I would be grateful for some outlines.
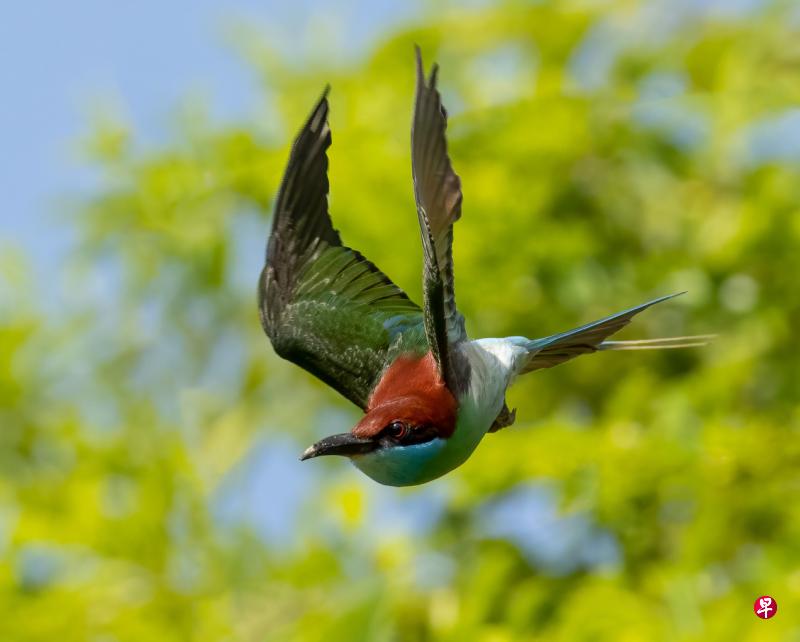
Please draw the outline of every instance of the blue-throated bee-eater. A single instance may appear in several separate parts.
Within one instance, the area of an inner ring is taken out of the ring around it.
[[[437,65],[425,79],[420,53],[416,50],[417,84],[411,139],[412,176],[423,249],[423,309],[414,302],[370,261],[342,243],[328,212],[327,150],[331,143],[326,89],[294,143],[276,201],[265,266],[258,285],[261,322],[277,354],[309,371],[361,408],[365,414],[351,432],[326,437],[305,450],[301,460],[328,454],[347,456],[361,471],[380,483],[395,486],[414,485],[433,480],[464,463],[486,433],[512,424],[516,414],[505,405],[506,389],[517,375],[557,365],[576,356],[601,350],[670,348],[701,345],[706,337],[681,337],[636,341],[607,341],[644,309],[677,295],[668,295],[566,332],[538,339],[515,337],[469,340],[455,302],[452,255],[453,225],[461,215],[462,195],[460,181],[449,160],[445,135],[447,115],[436,87]]]

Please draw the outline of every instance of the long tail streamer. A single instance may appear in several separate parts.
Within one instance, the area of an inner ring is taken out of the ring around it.
[[[717,336],[713,334],[706,334],[704,335],[699,335],[653,339],[633,340],[604,341],[597,346],[599,350],[638,350],[671,349],[705,346]]]

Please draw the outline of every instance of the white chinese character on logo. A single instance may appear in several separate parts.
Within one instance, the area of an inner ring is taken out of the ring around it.
[[[763,597],[759,599],[760,609],[755,612],[761,616],[765,619],[769,618],[769,613],[773,610],[771,606],[773,600],[769,597]]]

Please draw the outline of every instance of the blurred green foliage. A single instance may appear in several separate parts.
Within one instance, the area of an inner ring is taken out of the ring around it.
[[[800,163],[781,147],[780,121],[800,103],[800,36],[795,5],[764,2],[746,13],[679,13],[683,3],[572,2],[437,9],[416,27],[392,34],[363,59],[340,65],[287,61],[248,31],[238,41],[262,80],[264,105],[256,123],[217,125],[198,107],[184,112],[169,143],[145,150],[125,125],[100,122],[85,146],[103,178],[93,197],[64,213],[79,239],[69,264],[52,276],[63,292],[57,301],[36,301],[24,258],[4,250],[0,270],[4,294],[0,323],[0,639],[9,641],[270,640],[549,640],[800,640],[800,371],[795,330],[800,326]],[[305,373],[275,357],[259,327],[254,294],[272,203],[293,135],[326,82],[332,83],[331,208],[341,233],[419,301],[421,256],[410,180],[409,135],[415,41],[441,65],[441,85],[450,113],[450,152],[465,187],[464,217],[455,230],[458,297],[471,336],[546,335],[669,292],[687,289],[688,295],[645,313],[621,338],[720,332],[712,346],[690,352],[599,354],[519,380],[508,401],[519,409],[516,426],[488,437],[465,467],[423,489],[381,489],[341,460],[299,464],[295,455],[313,439],[356,421],[355,410]],[[539,517],[524,504],[492,514],[500,500],[526,490],[552,498],[552,513],[538,531],[523,528]],[[526,549],[525,533],[551,543],[583,524],[590,533],[582,548],[544,556]],[[767,623],[754,617],[751,603],[764,592],[775,596],[781,610]],[[505,520],[521,523],[522,537],[507,536]]]

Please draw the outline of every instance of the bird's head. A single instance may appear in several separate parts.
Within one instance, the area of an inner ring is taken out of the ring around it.
[[[309,447],[302,455],[302,460],[325,455],[339,455],[349,457],[356,467],[379,483],[395,486],[414,485],[434,479],[454,467],[442,467],[442,456],[447,450],[447,442],[455,427],[455,404],[431,405],[430,400],[417,396],[404,396],[384,402],[368,411],[351,432],[326,437]]]
[[[374,480],[386,485],[403,486],[425,483],[442,475],[464,462],[477,443],[457,433],[458,403],[439,375],[438,368],[432,354],[428,353],[420,358],[400,357],[384,372],[370,399],[366,414],[350,432],[324,438],[307,449],[302,456],[303,460],[323,455],[342,455],[350,458],[354,465]]]

